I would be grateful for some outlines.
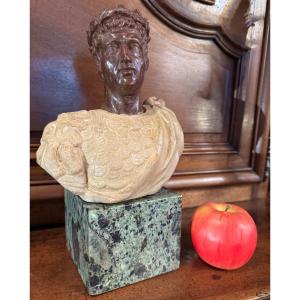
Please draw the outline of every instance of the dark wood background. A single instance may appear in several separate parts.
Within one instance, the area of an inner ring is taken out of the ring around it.
[[[176,113],[185,133],[185,149],[174,174],[166,186],[177,190],[183,194],[183,206],[188,207],[196,206],[205,201],[235,201],[248,200],[265,192],[268,180],[264,178],[264,173],[268,148],[269,124],[269,20],[266,0],[251,1],[247,0],[210,1],[178,0],[157,1],[153,0],[84,1],[68,0],[61,1],[47,0],[31,0],[31,143],[30,147],[31,181],[31,225],[35,227],[63,224],[63,188],[36,164],[35,155],[43,129],[47,123],[56,119],[57,115],[64,112],[99,108],[103,97],[103,85],[96,72],[96,68],[87,46],[86,32],[90,20],[103,8],[123,4],[130,8],[137,8],[149,20],[151,31],[149,50],[150,67],[146,76],[141,97],[146,98],[154,95],[164,99],[167,105]]]

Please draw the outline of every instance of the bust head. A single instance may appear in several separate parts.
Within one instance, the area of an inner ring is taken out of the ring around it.
[[[89,48],[96,61],[98,71],[102,76],[106,90],[114,95],[121,97],[133,96],[138,94],[143,82],[145,72],[148,68],[149,61],[148,58],[149,25],[146,19],[136,10],[130,10],[122,6],[112,9],[106,9],[97,17],[91,21],[89,30],[87,31]]]

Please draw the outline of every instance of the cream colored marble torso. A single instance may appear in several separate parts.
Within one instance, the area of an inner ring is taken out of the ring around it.
[[[80,196],[85,200],[91,202],[114,203],[136,198],[155,193],[163,186],[173,173],[183,150],[183,133],[180,125],[174,113],[165,106],[163,101],[152,97],[145,103],[146,112],[136,115],[114,114],[101,109],[88,111],[83,110],[76,112],[64,113],[58,116],[57,120],[48,124],[44,130],[40,146],[37,152],[37,162],[43,168],[65,188]]]

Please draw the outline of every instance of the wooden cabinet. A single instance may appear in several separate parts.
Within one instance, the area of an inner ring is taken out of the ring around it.
[[[63,222],[63,188],[35,163],[35,155],[44,126],[49,122],[55,120],[59,113],[84,109],[95,109],[99,107],[103,98],[103,87],[87,45],[86,32],[90,19],[99,13],[101,9],[123,3],[126,7],[137,8],[149,20],[151,39],[149,49],[150,66],[142,90],[142,99],[153,95],[163,98],[168,106],[176,113],[185,133],[185,149],[174,174],[167,184],[169,188],[175,189],[182,193],[184,206],[194,206],[206,201],[234,201],[247,200],[264,191],[266,184],[264,173],[268,148],[269,124],[269,8],[266,0],[205,0],[201,1],[189,0],[172,0],[157,1],[153,0],[83,1],[66,0],[57,2],[53,0],[37,0],[31,2],[31,182],[31,223],[35,226]]]

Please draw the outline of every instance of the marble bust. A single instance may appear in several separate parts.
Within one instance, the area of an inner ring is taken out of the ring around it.
[[[37,163],[44,169],[65,188],[89,202],[116,203],[156,193],[168,180],[174,171],[183,150],[184,139],[182,129],[174,113],[167,108],[164,101],[153,96],[141,103],[139,94],[149,63],[148,57],[149,25],[146,19],[136,10],[130,10],[124,7],[118,7],[113,9],[106,9],[90,23],[90,27],[87,33],[89,48],[95,60],[99,74],[105,85],[105,98],[101,109],[62,113],[58,116],[57,120],[50,123],[45,127],[37,154]]]

